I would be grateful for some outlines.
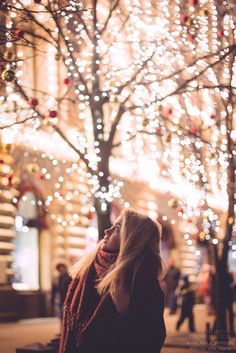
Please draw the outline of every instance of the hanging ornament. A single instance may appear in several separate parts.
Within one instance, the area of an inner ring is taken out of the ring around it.
[[[202,204],[201,204],[197,207],[199,207],[199,209],[204,211],[208,209],[208,207],[206,203]]]
[[[28,172],[32,173],[36,173],[39,172],[40,168],[37,163],[31,163],[27,165],[27,168]]]
[[[110,98],[110,102],[114,103],[118,103],[119,101],[117,96],[115,95],[111,95]]]
[[[15,60],[15,53],[9,50],[7,50],[3,53],[5,54],[3,55],[5,60],[7,61],[11,61],[10,62]]]
[[[149,123],[149,119],[145,118],[144,119],[142,123],[143,127],[146,127]]]
[[[188,34],[188,40],[192,42],[194,40],[194,36],[192,34]]]
[[[0,164],[4,164],[5,163],[3,159],[0,159]]]
[[[168,165],[166,163],[162,162],[160,162],[159,165],[160,170],[163,171],[167,171],[168,167]]]
[[[203,231],[199,233],[199,237],[201,241],[205,240],[206,235],[205,234]]]
[[[173,113],[173,109],[171,107],[167,109],[167,115],[172,115]]]
[[[190,0],[190,4],[195,5],[193,6],[197,6],[199,1],[197,0]]]
[[[0,63],[0,70],[2,70],[2,71],[6,69],[6,63],[2,61]]]
[[[180,19],[181,24],[187,24],[187,23],[189,19],[189,17],[187,16],[181,16]]]
[[[168,206],[174,209],[176,209],[178,206],[178,200],[174,198],[171,198],[168,202]]]
[[[45,175],[42,173],[41,172],[37,173],[37,175],[38,179],[43,180],[45,180]]]
[[[172,142],[171,141],[171,135],[168,131],[162,138],[163,142],[168,143]]]
[[[53,110],[49,110],[48,116],[50,117],[48,118],[56,118],[57,116],[57,111]]]
[[[12,186],[13,182],[13,176],[14,178],[13,174],[11,174],[7,176],[8,184],[8,186]]]
[[[61,55],[62,54],[58,53],[57,54],[56,53],[54,57],[56,61],[59,61],[61,59]]]
[[[10,153],[8,154],[12,153],[13,149],[13,145],[9,143],[2,143],[1,147],[2,147],[3,152]]]
[[[228,220],[228,224],[231,225],[233,224],[234,220],[234,218],[233,217],[229,217]]]
[[[30,106],[35,107],[38,105],[38,99],[37,99],[33,97],[31,97],[30,99],[29,97],[28,103]]]
[[[219,31],[218,33],[218,37],[221,38],[223,37],[223,31]]]
[[[69,77],[68,77],[64,79],[64,84],[69,86],[70,84],[71,86],[72,81],[73,80]]]
[[[14,71],[10,69],[7,69],[3,71],[1,75],[2,80],[9,82],[12,82],[15,78],[15,73]]]
[[[24,38],[25,32],[24,31],[20,29],[16,29],[15,33],[16,37],[20,39]]]
[[[37,4],[40,4],[41,2],[41,0],[35,0],[33,1]]]
[[[178,207],[176,210],[177,213],[180,217],[182,215],[184,211],[182,207]]]
[[[86,216],[89,220],[93,220],[92,219],[94,215],[94,213],[90,211],[89,211]]]
[[[215,114],[211,114],[210,117],[210,119],[215,120],[216,119],[216,115]]]
[[[197,132],[197,127],[193,125],[191,126],[190,126],[189,130],[192,134],[196,134]]]
[[[156,133],[158,136],[162,136],[163,134],[162,128],[161,127],[157,127],[156,129]]]

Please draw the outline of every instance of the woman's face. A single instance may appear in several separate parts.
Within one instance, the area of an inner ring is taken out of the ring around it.
[[[112,251],[110,252],[117,251],[118,251],[120,247],[120,236],[121,220],[122,220],[120,215],[115,221],[114,223],[109,229],[105,230],[105,235],[102,241],[101,248],[106,251]]]

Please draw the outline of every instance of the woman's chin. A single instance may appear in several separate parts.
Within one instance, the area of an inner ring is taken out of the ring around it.
[[[103,243],[101,247],[101,249],[108,252],[115,253],[119,251],[119,249],[115,249],[115,248],[106,243]]]

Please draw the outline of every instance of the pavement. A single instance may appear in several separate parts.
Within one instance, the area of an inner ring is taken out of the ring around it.
[[[194,311],[195,333],[190,333],[188,329],[188,323],[189,322],[185,321],[178,332],[176,332],[175,327],[177,321],[180,313],[173,315],[169,315],[167,310],[165,310],[165,321],[167,330],[167,334],[164,346],[169,347],[186,349],[201,352],[215,352],[222,353],[227,352],[236,353],[236,338],[230,338],[228,344],[223,346],[218,344],[215,339],[212,335],[210,344],[207,344],[205,330],[206,332],[206,325],[208,322],[212,328],[214,320],[214,315],[208,315],[204,304],[199,304],[194,306]],[[236,316],[236,306],[234,306],[234,316]],[[236,318],[235,320],[235,332],[236,330]]]
[[[178,319],[179,313],[173,315],[169,315],[167,310],[165,310],[165,319],[167,334],[165,344],[162,350],[162,353],[183,353],[192,351],[202,353],[212,351],[220,353],[230,352],[232,353],[236,353],[236,339],[230,339],[228,346],[219,346],[213,341],[211,344],[207,345],[205,341],[205,329],[207,321],[212,324],[215,316],[207,316],[204,305],[195,305],[194,311],[195,321],[196,333],[192,334],[188,333],[188,327],[187,322],[184,322],[178,333],[175,330],[175,324]],[[55,318],[41,318],[22,320],[12,323],[0,323],[0,353],[16,353],[16,349],[34,343],[46,344],[58,335],[60,331],[60,319],[53,317]]]

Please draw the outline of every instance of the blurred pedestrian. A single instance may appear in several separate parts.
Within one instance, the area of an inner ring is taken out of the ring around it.
[[[189,320],[189,331],[191,332],[195,332],[193,309],[195,301],[194,291],[191,287],[188,276],[183,276],[183,280],[181,281],[180,282],[179,293],[181,300],[181,313],[179,318],[176,324],[176,330],[178,331],[180,328],[183,322],[187,319]]]
[[[166,293],[166,302],[167,306],[169,309],[169,314],[171,315],[176,313],[177,307],[177,299],[176,294],[175,292],[179,282],[180,276],[181,275],[180,270],[176,267],[173,259],[169,258],[167,262],[167,270],[166,274],[164,278],[164,282]]]
[[[58,294],[59,296],[59,303],[60,317],[62,321],[63,312],[63,309],[64,303],[69,285],[71,281],[71,278],[68,273],[68,269],[65,263],[58,263],[56,267],[56,268],[59,273],[58,280],[56,285],[54,289]]]
[[[164,295],[160,287],[158,279],[162,272],[163,267],[160,252],[160,227],[156,222],[145,216],[130,210],[124,210],[111,227],[105,231],[105,235],[96,248],[86,256],[72,268],[73,279],[66,298],[62,334],[59,353],[74,353],[78,352],[89,353],[159,353],[165,338],[165,326],[163,317],[164,305]]]
[[[212,315],[215,314],[216,306],[216,300],[215,302],[216,294],[215,273],[215,268],[212,266],[206,263],[205,262],[202,266],[198,276],[198,281],[197,296],[205,303],[207,312],[208,315]]]
[[[233,302],[234,302],[233,295],[233,291],[234,291],[233,287],[234,283],[233,279],[233,275],[229,270],[226,272],[225,285],[225,291],[224,289],[225,297],[226,308],[228,312],[228,314],[230,335],[231,337],[235,337],[234,321]]]
[[[215,268],[212,266],[211,265],[209,276],[209,285],[207,295],[206,303],[207,307],[207,311],[208,315],[214,315],[216,312],[216,283]]]

